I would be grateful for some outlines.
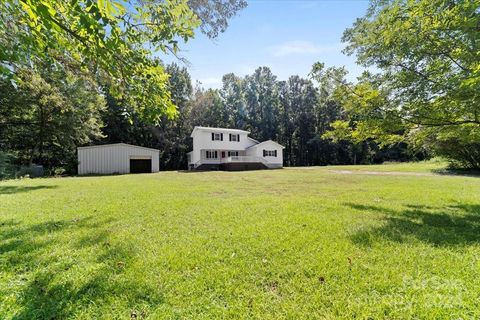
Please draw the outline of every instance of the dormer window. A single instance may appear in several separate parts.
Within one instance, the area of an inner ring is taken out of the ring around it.
[[[211,134],[212,136],[212,141],[223,141],[223,133],[213,133]]]
[[[238,142],[240,141],[240,135],[238,134],[229,134],[229,141]]]

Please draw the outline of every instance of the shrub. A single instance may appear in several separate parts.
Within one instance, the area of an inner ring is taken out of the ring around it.
[[[448,159],[454,168],[475,169],[477,170],[480,169],[480,142],[470,143],[464,143],[457,139],[446,140],[438,141],[434,147],[435,153]]]
[[[12,159],[11,155],[7,153],[0,151],[0,180],[2,179],[6,179],[11,178],[15,176],[15,166],[11,163]]]

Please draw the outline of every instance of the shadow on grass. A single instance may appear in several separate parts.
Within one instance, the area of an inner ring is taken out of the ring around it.
[[[161,304],[164,296],[149,284],[127,275],[135,255],[132,245],[109,240],[113,220],[101,220],[91,217],[82,219],[50,221],[27,226],[13,220],[0,221],[0,270],[3,270],[6,291],[0,290],[0,302],[7,296],[16,295],[15,305],[9,306],[3,302],[3,310],[12,309],[11,314],[2,315],[14,319],[64,319],[88,313],[88,317],[103,317],[102,311],[111,311],[118,317],[128,318],[134,311],[146,316],[149,307]],[[115,311],[114,304],[121,309]]]
[[[351,236],[352,241],[358,245],[371,246],[374,241],[382,239],[403,243],[407,243],[413,241],[419,241],[437,246],[458,246],[476,244],[480,242],[480,205],[460,204],[456,203],[449,206],[442,207],[430,206],[408,205],[402,210],[396,210],[379,206],[369,206],[350,203],[345,203],[346,206],[359,211],[376,212],[386,215],[382,225],[357,232]]]
[[[40,185],[36,186],[0,186],[0,194],[13,194],[26,192],[43,189],[52,189],[57,188],[57,186],[51,185]]]
[[[431,170],[433,174],[434,173],[439,175],[454,176],[462,176],[469,177],[480,178],[480,172],[479,170],[465,169],[459,169],[448,168],[444,169],[437,169]]]

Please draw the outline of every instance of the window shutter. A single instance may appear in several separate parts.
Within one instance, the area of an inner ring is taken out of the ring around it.
[[[232,141],[232,134],[229,134],[229,141]]]
[[[267,156],[266,155],[266,150],[263,150],[263,157]]]
[[[223,141],[223,133],[219,134],[221,135],[221,141]]]
[[[277,157],[277,150],[274,150],[274,157]]]
[[[214,140],[214,133],[212,131],[211,136],[213,142]]]
[[[240,142],[240,135],[238,133],[237,138],[237,142]]]

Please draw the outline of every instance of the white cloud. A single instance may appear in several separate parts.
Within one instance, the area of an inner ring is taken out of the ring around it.
[[[307,54],[316,54],[330,52],[340,51],[342,47],[341,44],[327,45],[328,46],[321,45],[317,45],[309,41],[296,40],[283,43],[277,46],[271,47],[270,46],[269,50],[274,57],[283,57],[292,55]]]

